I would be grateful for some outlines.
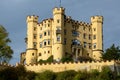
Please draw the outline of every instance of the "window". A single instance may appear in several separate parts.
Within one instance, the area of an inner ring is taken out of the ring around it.
[[[59,27],[57,27],[56,34],[61,34],[61,28]]]
[[[46,36],[46,32],[44,32],[44,36]]]
[[[36,48],[36,44],[38,43],[34,42],[33,43],[33,47]]]
[[[50,31],[48,31],[48,35],[50,35]]]
[[[48,24],[48,27],[50,27],[50,24]]]
[[[60,36],[57,36],[57,41],[60,41]]]
[[[34,27],[34,31],[36,31],[36,27]]]
[[[67,31],[66,33],[66,28],[64,31],[64,35],[66,35]]]
[[[91,35],[89,33],[89,40],[91,40]]]
[[[61,21],[58,19],[57,22],[58,23]]]
[[[32,53],[32,56],[34,56],[34,53]]]
[[[42,46],[42,42],[40,42],[40,49]]]
[[[48,40],[48,45],[50,45],[50,40]]]
[[[41,56],[41,53],[39,53],[39,56]]]
[[[93,35],[93,39],[96,39],[96,35]]]
[[[34,39],[36,39],[36,34],[33,35]]]
[[[50,51],[47,52],[50,53]]]
[[[74,30],[73,32],[72,30],[72,35],[77,37],[78,35],[79,37],[79,32],[78,32]]]
[[[92,48],[92,44],[90,42],[89,44],[89,49],[91,49]]]
[[[40,34],[40,38],[42,38],[42,34]]]
[[[96,47],[96,43],[94,43],[93,46],[94,50]]]
[[[67,40],[68,39],[64,38],[64,44],[66,45]]]
[[[44,46],[46,46],[46,41],[44,41]]]
[[[89,53],[87,53],[87,56],[89,56]]]
[[[78,49],[78,55],[80,53],[80,49]]]
[[[96,28],[93,28],[93,31],[96,31]]]
[[[83,36],[84,39],[86,39],[86,33],[84,33]]]
[[[84,43],[84,48],[86,48],[87,47],[87,43],[85,41]]]

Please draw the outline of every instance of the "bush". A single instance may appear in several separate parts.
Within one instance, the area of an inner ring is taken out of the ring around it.
[[[101,69],[103,70],[100,72],[99,78],[101,78],[103,80],[113,80],[114,76],[113,77],[113,73],[109,67],[105,66]]]
[[[100,72],[98,70],[94,69],[95,70],[92,70],[88,73],[90,74],[89,77],[90,75],[89,80],[100,80],[98,79]]]
[[[36,80],[55,80],[56,76],[55,73],[54,73],[51,71],[47,71],[37,74],[37,75],[35,79]]]
[[[39,62],[40,64],[45,63],[52,63],[53,61],[53,56],[51,56],[46,60],[40,60]]]
[[[17,73],[16,73],[18,76],[18,80],[34,80],[35,79],[36,73],[31,71],[26,71],[25,67],[23,65],[19,65],[19,66],[15,68],[15,69]]]
[[[81,72],[80,70],[75,76],[73,80],[88,80],[89,76],[87,72],[85,71]]]
[[[71,55],[67,53],[68,54],[64,54],[66,55],[61,59],[61,62],[64,62],[62,63],[67,62],[73,62],[73,60],[72,55]]]
[[[12,67],[8,67],[2,70],[0,70],[0,80],[18,80],[18,75],[15,73],[17,73],[15,69]]]
[[[7,67],[0,69],[0,80],[35,80],[36,73],[28,71],[25,70],[24,66],[20,65],[16,67]]]
[[[73,79],[76,74],[77,73],[73,70],[69,70],[71,71],[66,71],[58,73],[57,72],[57,76],[56,80],[73,80]]]

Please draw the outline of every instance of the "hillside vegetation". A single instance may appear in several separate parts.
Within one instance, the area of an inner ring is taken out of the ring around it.
[[[102,71],[100,72],[97,70],[92,70],[88,72],[86,71],[79,71],[77,72],[72,70],[68,71],[61,72],[57,73],[55,73],[51,71],[45,71],[41,73],[35,73],[30,71],[26,71],[24,67],[25,66],[20,65],[17,67],[8,67],[0,68],[0,80],[120,80],[120,75],[118,75],[114,72],[113,72],[108,68],[110,67],[103,67]]]

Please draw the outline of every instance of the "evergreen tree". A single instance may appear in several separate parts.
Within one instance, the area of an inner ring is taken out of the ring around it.
[[[7,44],[11,42],[9,38],[8,37],[8,33],[5,28],[1,25],[0,26],[0,62],[8,62],[12,57],[13,51],[9,45]]]
[[[106,49],[106,50],[102,57],[104,60],[116,60],[120,59],[120,50],[118,45],[117,47],[113,44],[110,48]]]

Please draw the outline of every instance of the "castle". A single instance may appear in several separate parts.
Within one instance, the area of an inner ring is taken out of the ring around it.
[[[65,14],[65,10],[63,7],[57,8],[59,7],[55,7],[53,10],[53,18],[46,19],[39,23],[38,20],[39,17],[34,15],[32,16],[27,16],[27,21],[26,19],[27,25],[27,37],[25,38],[26,46],[26,52],[23,52],[21,55],[21,62],[24,63],[24,60],[26,64],[32,64],[36,63],[40,60],[44,60],[48,59],[51,55],[53,56],[54,60],[59,61],[67,54],[71,54],[75,60],[76,59],[82,57],[89,57],[94,59],[95,60],[101,60],[101,55],[103,52],[103,17],[101,16],[93,16],[91,17],[91,21],[90,23],[82,22],[74,20],[69,16],[66,16]]]

